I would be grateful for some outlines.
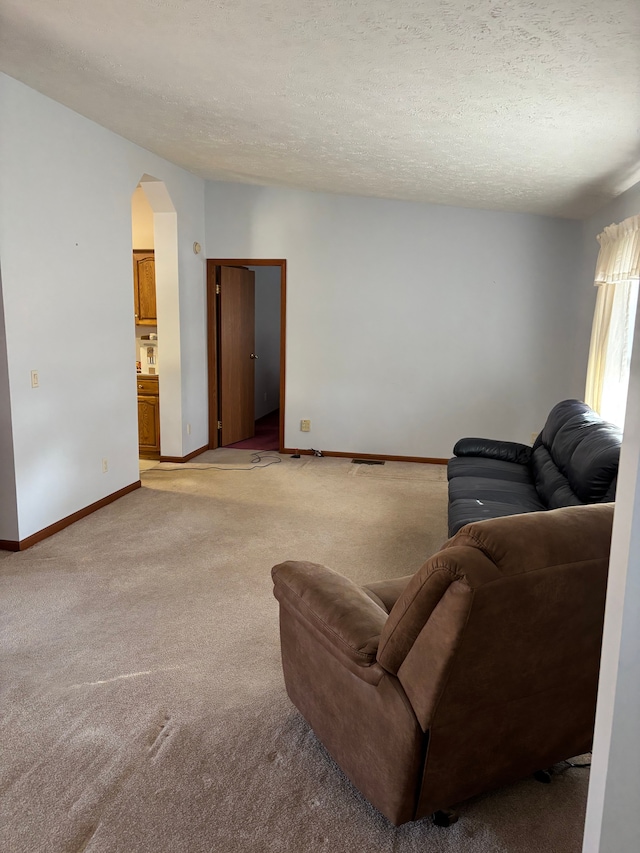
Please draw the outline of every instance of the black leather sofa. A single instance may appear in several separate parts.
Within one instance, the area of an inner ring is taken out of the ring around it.
[[[622,433],[618,427],[605,421],[583,402],[576,400],[566,400],[559,403],[551,410],[544,427],[532,447],[521,443],[478,438],[462,438],[454,447],[454,457],[448,463],[449,497],[449,536],[453,536],[464,524],[485,519],[562,507],[614,501]]]

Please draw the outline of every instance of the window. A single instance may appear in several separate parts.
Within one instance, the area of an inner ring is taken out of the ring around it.
[[[598,237],[601,246],[596,269],[595,284],[598,289],[592,332],[585,397],[585,401],[605,419],[623,427],[625,414],[640,274],[640,215],[632,217],[617,225],[608,226]]]

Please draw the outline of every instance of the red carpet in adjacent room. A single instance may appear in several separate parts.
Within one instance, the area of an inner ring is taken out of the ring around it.
[[[279,410],[275,410],[259,419],[255,422],[255,435],[252,437],[226,446],[232,448],[271,451],[279,451]]]

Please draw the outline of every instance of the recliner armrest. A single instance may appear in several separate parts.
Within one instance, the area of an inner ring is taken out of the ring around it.
[[[295,611],[296,615],[322,634],[336,650],[358,666],[368,667],[375,663],[379,637],[388,615],[363,589],[344,576],[322,565],[306,562],[289,561],[273,567],[274,595],[286,607]]]
[[[526,465],[531,461],[532,447],[518,442],[502,441],[490,439],[469,437],[461,439],[455,444],[453,451],[454,455],[459,457],[470,456],[481,457]]]

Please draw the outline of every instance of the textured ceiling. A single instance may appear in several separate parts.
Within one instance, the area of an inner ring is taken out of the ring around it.
[[[640,178],[640,0],[271,0],[28,0],[1,0],[0,54],[2,70],[114,131],[203,177],[476,207],[584,218]]]

